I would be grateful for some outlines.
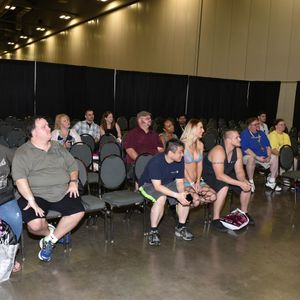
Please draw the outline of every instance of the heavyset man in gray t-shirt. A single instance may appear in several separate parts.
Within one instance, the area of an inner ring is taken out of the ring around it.
[[[16,151],[12,166],[12,175],[21,196],[18,200],[18,203],[21,208],[24,222],[27,223],[28,229],[34,235],[44,236],[40,242],[41,250],[38,255],[39,259],[43,261],[50,261],[54,245],[77,225],[84,215],[84,208],[79,197],[78,186],[78,170],[76,162],[70,153],[63,147],[56,142],[51,141],[51,130],[48,125],[47,121],[43,118],[36,117],[28,124],[27,133],[30,138],[28,142],[23,145]],[[56,228],[46,222],[45,217],[50,209],[60,212],[63,216],[59,222]]]

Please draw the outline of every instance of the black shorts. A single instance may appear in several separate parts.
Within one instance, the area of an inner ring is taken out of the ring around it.
[[[204,181],[213,189],[218,193],[223,187],[229,187],[229,189],[234,191],[235,193],[239,194],[243,191],[242,190],[239,186],[231,185],[222,181],[217,180],[215,176],[213,175],[209,175],[204,177],[203,176]],[[229,176],[234,179],[236,180],[237,179],[234,173],[227,176]]]
[[[75,214],[79,212],[85,211],[81,201],[81,197],[74,198],[70,198],[68,193],[63,199],[57,202],[49,202],[39,197],[35,197],[35,200],[38,205],[44,212],[46,217],[49,210],[53,210],[58,212],[62,214],[62,216],[67,216]],[[38,218],[43,218],[39,216],[36,216],[35,211],[31,208],[26,210],[22,210],[28,205],[28,201],[21,196],[18,200],[18,204],[22,212],[23,221],[26,223]]]

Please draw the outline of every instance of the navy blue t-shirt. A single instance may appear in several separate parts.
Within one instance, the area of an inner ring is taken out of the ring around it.
[[[139,181],[139,186],[141,186],[145,183],[151,183],[151,180],[161,180],[161,185],[165,185],[177,179],[184,179],[184,161],[182,158],[181,162],[176,162],[168,163],[165,159],[165,153],[159,153],[152,158],[147,165]]]

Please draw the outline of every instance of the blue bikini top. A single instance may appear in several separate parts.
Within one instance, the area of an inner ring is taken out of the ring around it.
[[[199,163],[202,159],[202,155],[200,151],[197,153],[197,157],[199,158],[194,159],[194,157],[187,148],[186,150],[185,148],[184,157],[184,162],[187,164],[195,163]]]

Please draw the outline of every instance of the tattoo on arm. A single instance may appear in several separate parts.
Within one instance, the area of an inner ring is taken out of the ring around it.
[[[214,164],[223,164],[225,163],[220,161],[217,161],[213,162],[210,163]]]

